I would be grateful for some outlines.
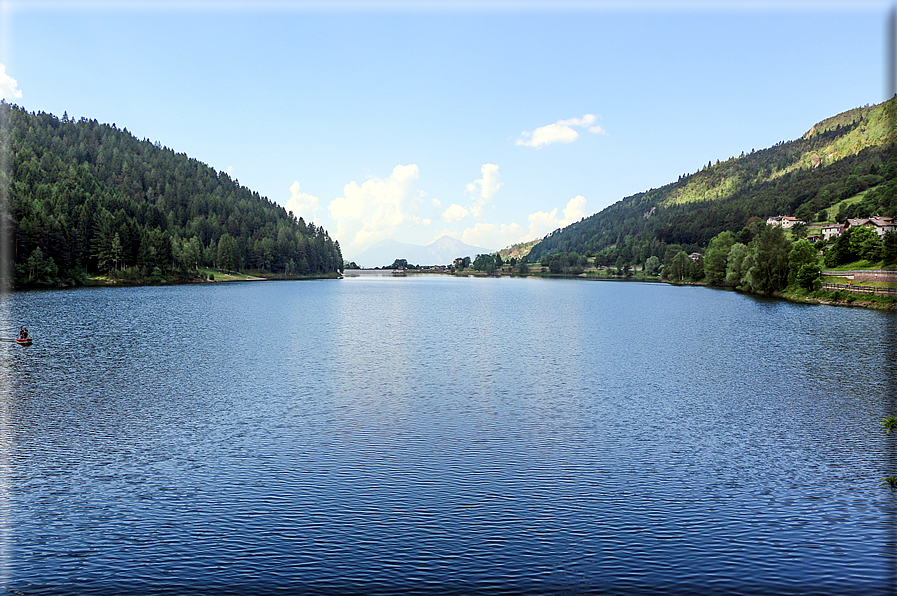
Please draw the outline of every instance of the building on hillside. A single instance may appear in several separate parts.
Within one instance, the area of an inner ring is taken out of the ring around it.
[[[824,241],[827,241],[831,239],[838,236],[844,231],[845,227],[844,225],[836,222],[822,227],[821,230],[822,236]]]
[[[897,231],[897,224],[892,217],[873,216],[867,219],[848,219],[846,228],[861,227],[866,227],[874,229],[880,237],[888,232]]]
[[[766,220],[766,224],[770,226],[780,226],[784,229],[789,229],[799,223],[807,223],[795,217],[779,215],[777,216],[770,217]]]

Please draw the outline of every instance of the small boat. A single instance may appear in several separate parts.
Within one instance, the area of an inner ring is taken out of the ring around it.
[[[29,338],[18,338],[14,341],[19,345],[28,346],[32,345],[32,338],[28,337]]]

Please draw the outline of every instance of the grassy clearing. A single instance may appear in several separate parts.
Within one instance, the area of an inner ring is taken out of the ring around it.
[[[215,269],[200,269],[199,272],[205,279],[218,282],[231,281],[247,281],[264,280],[265,278],[238,272],[223,271]]]
[[[897,310],[897,297],[868,294],[860,294],[843,290],[838,291],[818,290],[813,292],[791,286],[782,292],[782,297],[791,301],[815,304],[821,304],[841,306],[856,306],[884,310]]]
[[[824,271],[843,271],[866,270],[893,270],[897,269],[893,266],[884,266],[883,261],[873,262],[865,260],[861,260],[834,267],[825,267]]]
[[[893,287],[897,288],[897,282],[866,281],[856,280],[850,280],[844,277],[826,276],[822,276],[821,279],[823,283],[830,283],[845,284],[849,282],[854,286],[861,287],[878,287],[882,288],[889,287]]]
[[[828,223],[833,223],[838,213],[842,206],[846,208],[846,207],[862,201],[866,194],[871,189],[866,189],[858,194],[834,204],[831,207],[827,208],[827,215]]]
[[[141,285],[172,284],[191,283],[199,280],[199,273],[189,274],[180,273],[172,274],[163,274],[159,273],[146,275],[138,268],[130,268],[108,274],[95,274],[89,275],[83,280],[83,284],[89,286],[118,286]]]

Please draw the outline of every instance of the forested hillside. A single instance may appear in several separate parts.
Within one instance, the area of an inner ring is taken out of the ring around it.
[[[867,189],[863,199],[837,215],[842,221],[848,217],[897,216],[897,162],[891,160],[895,139],[894,123],[897,116],[897,97],[882,104],[854,109],[821,122],[800,138],[765,149],[703,166],[698,172],[681,176],[676,182],[625,198],[592,216],[549,235],[533,248],[528,257],[533,263],[550,254],[571,253],[595,255],[597,264],[643,265],[652,255],[662,259],[670,247],[688,252],[704,250],[712,238],[724,231],[736,232],[743,229],[751,218],[765,219],[775,215],[793,215],[809,223],[827,220],[828,208]]]
[[[343,262],[339,246],[323,228],[296,218],[282,207],[197,160],[147,140],[138,140],[125,129],[83,118],[77,121],[44,113],[30,113],[17,106],[0,102],[0,125],[7,127],[2,148],[7,168],[0,172],[0,184],[8,185],[8,206],[2,221],[10,247],[12,282],[17,286],[39,283],[79,283],[89,274],[98,273],[132,279],[192,277],[200,266],[300,276],[326,274],[340,270]]]

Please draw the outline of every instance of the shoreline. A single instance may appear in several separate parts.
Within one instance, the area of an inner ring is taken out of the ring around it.
[[[87,287],[135,287],[197,285],[223,283],[267,281],[306,281],[326,279],[338,279],[342,276],[336,273],[305,276],[294,276],[276,275],[264,276],[257,274],[228,273],[213,271],[214,278],[210,279],[202,274],[191,278],[184,277],[158,278],[115,279],[104,276],[89,276],[84,280],[79,282],[51,284],[31,284],[20,286],[12,286],[8,288],[9,292],[40,290],[60,290]]]
[[[863,308],[886,311],[897,311],[897,300],[886,302],[871,300],[864,300],[859,296],[868,296],[869,294],[857,292],[841,291],[829,292],[833,294],[839,294],[848,293],[852,294],[849,298],[841,299],[825,296],[817,296],[780,292],[775,292],[771,294],[756,294],[739,290],[732,286],[722,286],[712,285],[705,282],[694,282],[690,281],[674,282],[657,278],[653,279],[644,277],[592,276],[583,274],[521,273],[511,273],[503,272],[491,274],[480,272],[461,273],[455,272],[448,275],[468,277],[532,277],[566,279],[576,279],[596,281],[620,281],[646,283],[663,283],[675,286],[699,286],[717,290],[732,291],[749,296],[772,298],[800,304]]]
[[[885,302],[855,298],[840,299],[826,296],[817,296],[778,292],[770,294],[755,294],[741,291],[731,286],[717,286],[701,282],[686,281],[678,282],[640,276],[621,277],[617,276],[599,276],[595,275],[533,272],[528,273],[512,272],[487,273],[479,271],[450,272],[446,271],[408,271],[406,275],[449,275],[454,277],[495,278],[507,277],[514,278],[534,277],[548,279],[568,279],[590,281],[605,281],[651,283],[662,283],[675,286],[698,286],[727,291],[734,291],[744,295],[778,299],[800,304],[848,307],[887,311],[897,311],[897,301]],[[127,287],[166,286],[265,281],[307,281],[333,279],[344,279],[344,274],[334,273],[310,276],[290,276],[278,275],[264,276],[256,274],[213,272],[214,280],[202,275],[192,278],[148,279],[110,279],[104,276],[90,276],[82,283],[47,285],[29,285],[9,288],[9,291],[51,290],[70,289],[81,287]],[[833,294],[842,294],[849,291],[829,292]],[[851,293],[862,297],[869,294]],[[386,269],[381,271],[385,273],[391,271]]]
[[[800,304],[848,307],[855,308],[865,308],[874,310],[893,311],[897,310],[897,300],[890,302],[883,302],[853,298],[841,300],[832,297],[807,295],[781,292],[774,292],[770,294],[757,294],[743,291],[731,286],[718,286],[700,282],[678,282],[662,281],[665,283],[676,286],[685,285],[705,287],[718,290],[734,291],[743,295],[778,299]],[[858,296],[870,295],[856,292],[851,294]],[[829,292],[833,294],[839,294],[843,292]]]

